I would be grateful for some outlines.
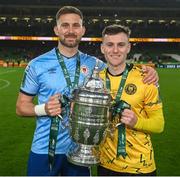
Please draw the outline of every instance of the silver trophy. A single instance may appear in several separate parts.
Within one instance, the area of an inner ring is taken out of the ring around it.
[[[86,166],[88,167],[92,165],[100,163],[99,155],[98,150],[97,152],[98,147],[104,136],[105,131],[108,126],[109,122],[109,116],[111,103],[112,99],[110,94],[104,86],[103,81],[99,77],[99,72],[96,66],[95,69],[91,77],[85,82],[84,86],[74,90],[71,104],[70,123],[69,122],[70,132],[73,140],[77,143],[78,147],[75,151],[68,153],[68,159],[71,163],[82,166]]]

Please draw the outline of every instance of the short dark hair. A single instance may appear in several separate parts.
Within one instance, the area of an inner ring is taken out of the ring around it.
[[[62,6],[64,7],[60,8],[56,14],[56,21],[58,21],[60,16],[66,14],[71,14],[71,13],[79,15],[83,22],[83,15],[81,11],[77,8],[73,6]]]
[[[115,24],[111,25],[110,25],[104,28],[104,30],[102,32],[102,37],[104,37],[106,35],[114,35],[120,33],[125,33],[129,38],[130,36],[131,30],[126,26],[119,25]]]

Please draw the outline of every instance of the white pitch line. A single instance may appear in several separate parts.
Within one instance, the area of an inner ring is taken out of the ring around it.
[[[1,86],[0,89],[0,90],[6,88],[10,85],[10,82],[6,80],[0,79],[0,83],[1,81],[5,82],[5,85]]]
[[[8,87],[10,84],[11,83],[7,80],[0,79],[0,83],[1,81],[5,83],[4,85],[0,87],[0,91],[1,90]],[[1,72],[0,75],[2,75],[8,73],[15,72],[17,70],[7,70],[9,71]]]
[[[0,73],[0,75],[6,74],[7,73],[16,72],[16,70],[10,70]]]

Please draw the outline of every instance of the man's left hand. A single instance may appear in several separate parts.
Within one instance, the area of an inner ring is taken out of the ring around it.
[[[159,84],[158,83],[159,77],[157,71],[153,68],[149,66],[142,65],[142,69],[145,74],[144,79],[143,77],[143,82],[149,84],[153,83],[155,85]]]

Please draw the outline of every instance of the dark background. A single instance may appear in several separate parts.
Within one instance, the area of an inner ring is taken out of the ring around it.
[[[88,0],[90,1],[84,0],[0,0],[0,36],[12,36],[16,35],[25,36],[54,36],[53,27],[55,24],[55,16],[58,9],[65,5],[72,5],[78,7],[84,13],[84,24],[86,27],[86,33],[84,37],[101,37],[101,32],[106,25],[117,23],[115,24],[128,25],[132,31],[131,37],[144,38],[142,37],[159,38],[180,38],[180,0]],[[9,60],[13,57],[15,59],[19,57],[28,61],[38,55],[49,50],[58,44],[56,41],[49,42],[47,41],[6,41],[0,40],[0,59]],[[133,53],[141,53],[149,58],[155,60],[163,53],[179,53],[180,49],[180,43],[143,43],[137,42],[132,44],[132,49],[130,55],[130,59]],[[104,59],[99,49],[100,43],[98,42],[81,42],[80,46],[80,50],[84,52],[98,57]]]

